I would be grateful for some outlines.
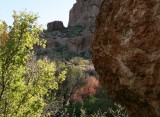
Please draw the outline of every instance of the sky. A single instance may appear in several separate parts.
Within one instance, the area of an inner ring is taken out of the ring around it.
[[[72,7],[76,0],[0,0],[0,19],[7,22],[7,24],[12,25],[13,21],[12,15],[14,10],[18,12],[19,11],[24,11],[26,9],[30,12],[38,13],[38,16],[40,16],[39,20],[38,18],[38,23],[43,25],[44,28],[46,28],[47,23],[50,22],[57,20],[62,21],[63,21],[65,27],[66,26],[68,25],[69,13],[69,11]]]

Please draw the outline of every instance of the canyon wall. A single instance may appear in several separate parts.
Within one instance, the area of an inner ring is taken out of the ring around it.
[[[114,100],[121,104],[125,106],[130,116],[131,117],[160,117],[160,0],[104,0],[103,4],[96,20],[96,26],[94,38],[93,43],[93,62],[96,70],[100,76],[100,81],[105,90],[109,93]]]
[[[92,27],[90,28],[94,27],[95,23],[96,15],[98,14],[101,4],[103,0],[76,0],[76,3],[75,3],[70,11],[69,16],[69,21],[68,26],[83,25],[81,26],[88,27]]]

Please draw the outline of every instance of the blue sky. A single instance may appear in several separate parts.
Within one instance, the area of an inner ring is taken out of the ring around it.
[[[68,22],[69,15],[69,11],[72,7],[76,0],[0,0],[0,19],[6,21],[7,23],[7,24],[11,25],[13,21],[12,16],[13,10],[18,11],[24,11],[22,10],[27,9],[27,11],[31,11],[38,14],[40,17],[38,21],[40,25],[41,24],[45,26],[43,27],[45,27],[47,23],[52,21],[57,20],[63,21],[64,25],[67,26]]]

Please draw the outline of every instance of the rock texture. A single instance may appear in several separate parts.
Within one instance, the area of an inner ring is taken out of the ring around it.
[[[101,4],[103,0],[76,0],[76,3],[75,3],[70,11],[69,16],[69,20],[68,27],[72,27],[80,25],[81,26],[84,28],[83,33],[82,31],[81,35],[75,37],[70,39],[67,43],[67,46],[73,51],[77,53],[83,52],[84,51],[91,50],[91,43],[93,36],[93,32],[95,25],[95,21],[97,13],[98,14]]]
[[[69,49],[76,53],[80,53],[86,51],[91,50],[91,45],[92,37],[93,35],[89,32],[86,30],[84,30],[81,34],[81,36],[77,36],[68,40],[67,43],[67,47],[71,48]]]
[[[96,27],[93,44],[93,61],[96,70],[100,76],[100,81],[105,90],[110,94],[113,99],[125,106],[131,117],[160,117],[160,0],[105,0],[103,3],[96,21]]]
[[[64,27],[63,22],[59,21],[54,21],[47,24],[47,31],[51,32],[52,31],[60,30],[64,29]]]
[[[64,30],[50,32],[46,31],[43,35],[42,38],[44,38],[48,41],[47,42],[46,44],[47,48],[51,48],[53,47],[54,49],[55,45],[59,44],[60,46],[64,46],[68,48],[69,48],[69,50],[75,53],[77,53],[77,54],[82,52],[91,50],[91,44],[92,36],[93,36],[90,31],[89,31],[85,29],[79,29],[79,27],[70,27],[63,29]]]
[[[94,27],[96,16],[98,14],[101,4],[103,0],[76,0],[76,2],[73,7],[70,11],[69,19],[69,23],[68,26],[70,26],[81,25],[85,27],[90,27],[88,26]]]
[[[47,32],[45,33],[45,37],[48,41],[47,46],[49,47],[53,46],[55,42],[60,44],[61,45],[66,46],[72,51],[76,53],[79,53],[91,50],[91,43],[93,36],[93,32],[95,25],[95,21],[97,13],[98,14],[101,4],[103,0],[77,0],[73,7],[70,11],[69,22],[68,27],[64,29],[63,23],[60,21],[55,21],[47,24]],[[53,38],[53,43],[52,41]]]

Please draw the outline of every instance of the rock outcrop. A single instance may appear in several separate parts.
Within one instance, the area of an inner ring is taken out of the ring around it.
[[[131,117],[160,117],[160,0],[105,0],[103,3],[96,21],[96,26],[94,38],[93,43],[93,61],[96,70],[100,76],[100,81],[105,90],[109,93],[114,100],[120,103],[125,106]]]
[[[92,36],[93,36],[89,31],[85,30],[80,34],[82,35],[78,36],[77,36],[68,40],[67,43],[67,47],[71,48],[69,49],[76,53],[80,53],[86,51],[91,50],[91,46]]]
[[[60,30],[64,29],[64,26],[62,21],[54,21],[47,24],[47,31],[52,32],[53,31]]]
[[[103,0],[75,0],[77,1],[74,5],[70,11],[69,19],[69,23],[68,26],[70,26],[81,25],[85,27],[92,27],[90,28],[94,27],[95,23],[96,15],[98,14],[101,4]]]
[[[93,36],[93,32],[95,25],[95,21],[97,13],[98,14],[101,4],[103,0],[77,0],[77,1],[74,5],[70,11],[69,22],[68,27],[64,29],[63,23],[60,21],[55,21],[47,24],[47,30],[45,34],[45,38],[48,40],[47,47],[51,47],[55,42],[60,44],[61,45],[66,46],[72,51],[76,53],[79,53],[91,50],[91,43]],[[52,41],[53,39],[53,43]]]
[[[68,27],[71,27],[78,26],[78,25],[83,27],[84,29],[80,36],[75,36],[77,37],[72,38],[68,41],[67,46],[70,47],[71,50],[77,53],[89,50],[91,50],[91,43],[93,36],[93,32],[95,25],[95,21],[97,13],[98,14],[101,4],[103,0],[77,0],[70,11],[69,16],[69,20]]]

